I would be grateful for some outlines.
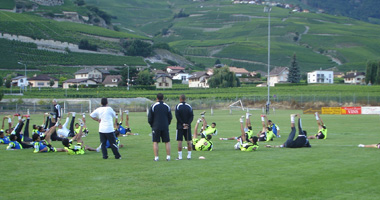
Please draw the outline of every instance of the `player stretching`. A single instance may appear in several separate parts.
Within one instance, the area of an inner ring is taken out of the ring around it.
[[[121,116],[121,118],[119,122],[118,121],[118,115],[116,115],[115,121],[117,128],[116,128],[119,132],[120,134],[124,136],[131,135],[140,135],[137,133],[132,133],[132,132],[130,128],[129,121],[129,110],[125,110],[124,112],[121,112],[121,108],[119,112]],[[126,116],[125,127],[122,126],[123,116],[124,115],[123,113],[126,113]]]
[[[205,111],[201,113],[201,121],[203,121],[203,125],[201,131],[200,130],[201,134],[200,132],[202,138],[204,138],[208,135],[217,135],[216,123],[214,122],[210,125],[212,126],[207,125],[207,122],[204,115],[205,115]]]
[[[212,136],[212,134],[208,134],[204,137],[200,139],[197,139],[198,131],[197,133],[198,125],[202,120],[200,119],[198,119],[195,126],[194,130],[193,141],[193,145],[192,143],[193,150],[198,151],[212,151],[213,147],[213,144],[211,140]],[[184,148],[186,148],[185,146]]]
[[[373,144],[369,145],[359,144],[358,147],[372,148],[376,148],[380,149],[380,143],[376,144]]]
[[[258,135],[258,141],[273,141],[273,139],[275,136],[275,134],[273,132],[271,127],[267,126],[265,122],[268,121],[268,120],[266,115],[261,115],[262,126],[262,130]]]
[[[86,150],[93,151],[98,151],[94,148],[92,148],[87,145],[84,145],[84,143],[81,138],[82,138],[83,134],[82,130],[84,125],[84,124],[82,121],[80,124],[81,127],[78,134],[76,135],[70,140],[66,138],[65,137],[62,141],[63,146],[64,144],[64,151],[65,151],[70,155],[84,154]],[[72,144],[72,140],[73,141],[76,140],[78,144],[74,145]]]
[[[259,147],[257,143],[258,141],[258,137],[254,136],[253,135],[253,131],[251,135],[248,133],[247,132],[248,129],[247,128],[243,128],[243,120],[244,116],[243,115],[241,119],[240,117],[240,124],[241,134],[242,134],[239,139],[239,142],[235,145],[235,149],[237,150],[246,151],[256,151]],[[246,116],[246,121],[248,121],[249,115],[249,113],[247,113]]]
[[[55,131],[56,125],[55,125],[46,131],[46,135],[44,135],[40,136],[38,133],[34,133],[32,137],[34,142],[34,153],[53,152],[64,152],[64,149],[62,148],[54,148],[51,144],[51,136],[54,131]]]
[[[317,121],[318,127],[318,133],[313,136],[309,136],[308,139],[326,139],[327,137],[327,129],[321,118],[318,113],[317,111],[315,114],[315,116]]]
[[[288,138],[284,144],[283,145],[275,146],[268,145],[265,147],[278,147],[283,148],[281,147],[292,148],[311,147],[311,146],[307,138],[307,132],[302,129],[302,123],[300,115],[292,114],[291,117],[291,133],[290,133]],[[299,116],[298,123],[299,133],[298,137],[294,140],[295,134],[296,134],[295,121],[295,117]]]

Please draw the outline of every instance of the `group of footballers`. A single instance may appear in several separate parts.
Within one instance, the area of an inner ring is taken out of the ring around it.
[[[76,113],[72,112],[68,113],[64,124],[60,124],[61,115],[59,106],[54,99],[53,101],[54,107],[54,112],[50,113],[45,113],[43,116],[43,125],[33,125],[31,138],[29,132],[30,114],[22,115],[18,113],[13,115],[13,117],[9,115],[3,117],[2,126],[0,132],[0,144],[4,144],[7,145],[6,150],[13,150],[30,149],[34,148],[34,153],[53,152],[66,152],[71,155],[78,154],[83,154],[87,151],[100,151],[100,146],[97,148],[93,148],[85,145],[82,139],[84,137],[89,133],[86,123],[85,115],[84,112],[76,124],[75,119]],[[122,113],[120,108],[120,121],[118,121],[119,117],[117,114],[114,124],[116,140],[118,148],[121,148],[125,145],[121,144],[118,138],[121,135],[125,136],[130,135],[138,135],[138,133],[132,133],[129,127],[129,111],[127,110]],[[64,148],[56,148],[52,146],[52,141],[61,141]],[[123,119],[125,113],[126,115],[125,128],[123,125]],[[68,129],[67,128],[69,121],[71,115],[71,121]],[[108,143],[106,148],[110,148],[110,144]],[[4,129],[6,124],[8,124],[8,128]],[[76,144],[72,143],[76,140]],[[12,122],[18,122],[15,124]]]

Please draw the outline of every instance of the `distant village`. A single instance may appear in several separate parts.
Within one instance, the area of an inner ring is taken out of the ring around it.
[[[109,71],[105,69],[89,67],[86,67],[74,73],[75,78],[66,80],[59,86],[57,79],[46,74],[35,75],[28,78],[22,75],[12,78],[11,83],[12,87],[26,87],[41,88],[48,87],[55,88],[62,87],[63,89],[67,89],[71,87],[95,87],[99,86],[110,87],[119,87],[123,77],[120,75],[110,75]],[[218,64],[203,71],[199,71],[192,73],[188,73],[183,66],[169,66],[164,70],[153,69],[155,83],[156,89],[161,89],[172,88],[173,83],[184,84],[188,85],[189,88],[209,88],[208,80],[213,76],[213,72],[215,68],[225,67],[223,64]],[[334,78],[343,78],[345,84],[364,85],[365,83],[365,73],[353,71],[345,73],[331,70],[317,70],[307,73],[307,84],[334,84]],[[268,77],[267,72],[261,71],[254,71],[250,72],[244,68],[233,67],[229,67],[229,70],[235,74],[243,84],[254,84],[258,87],[267,87],[267,82],[262,79]],[[288,82],[289,67],[276,67],[270,71],[269,80],[270,87],[273,87],[277,84],[289,83]],[[137,77],[131,77],[130,81],[132,84]],[[138,70],[143,70],[143,68],[135,68]]]
[[[269,2],[261,0],[232,0],[233,5],[234,4],[238,4],[255,5],[268,5],[274,7],[280,7],[282,8],[289,9],[293,12],[297,12],[310,13],[310,10],[306,9],[304,9],[301,7],[297,5],[283,3],[277,2]],[[323,13],[326,12],[322,9],[318,9],[317,13]]]

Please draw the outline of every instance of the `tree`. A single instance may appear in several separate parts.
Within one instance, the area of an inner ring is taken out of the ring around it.
[[[215,65],[221,64],[221,61],[218,59],[217,59],[214,64]]]
[[[301,78],[300,71],[296,58],[296,54],[294,54],[292,60],[291,65],[289,69],[288,80],[288,82],[293,83],[299,83]]]
[[[252,77],[257,78],[261,78],[261,73],[257,73]]]
[[[369,61],[367,62],[366,71],[366,76],[365,80],[367,85],[370,81],[372,83],[370,84],[375,84],[376,80],[376,75],[378,66],[377,66],[378,64],[374,61]]]
[[[4,83],[3,78],[4,77],[0,76],[0,87],[2,87]]]
[[[55,83],[54,79],[50,79],[49,84],[51,88]]]
[[[238,78],[236,76],[234,72],[231,72],[227,66],[219,68],[214,68],[214,73],[212,77],[210,78],[208,82],[211,88],[222,87],[220,88],[233,87],[238,87],[240,86],[240,82]]]
[[[126,86],[128,82],[127,80],[128,78],[128,67],[125,67],[119,71],[119,73],[122,77],[121,86]],[[134,67],[130,67],[129,70],[129,79],[130,79],[129,83],[132,84],[131,78],[132,80],[132,78],[137,76],[138,74],[138,70]]]
[[[153,73],[152,73],[148,70],[143,70],[145,71],[140,71],[138,74],[138,76],[136,80],[137,84],[140,85],[150,85],[154,84],[154,79],[153,81],[154,76]]]
[[[11,78],[9,75],[6,79],[5,86],[6,88],[10,88],[11,86]]]
[[[151,44],[143,41],[141,40],[133,40],[132,42],[130,41],[125,42],[123,45],[123,46],[126,50],[126,54],[130,56],[138,56],[147,57],[151,55],[152,55],[152,53],[153,49]]]
[[[378,85],[380,85],[380,60],[377,64],[377,68],[376,83]]]

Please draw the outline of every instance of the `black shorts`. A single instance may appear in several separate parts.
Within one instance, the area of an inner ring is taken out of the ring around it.
[[[177,141],[183,141],[183,138],[185,138],[185,141],[191,141],[192,139],[191,129],[190,128],[188,129],[177,129],[176,138]]]
[[[316,138],[319,139],[324,139],[325,137],[326,136],[322,133],[320,133],[316,135]]]
[[[125,131],[126,129],[126,133],[131,133],[132,132],[130,128],[126,128]]]
[[[152,141],[155,142],[161,142],[161,138],[162,140],[162,142],[170,142],[169,131],[170,130],[152,130]]]
[[[258,140],[259,141],[266,141],[266,137],[264,135],[263,137],[259,137]]]

